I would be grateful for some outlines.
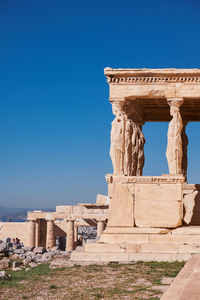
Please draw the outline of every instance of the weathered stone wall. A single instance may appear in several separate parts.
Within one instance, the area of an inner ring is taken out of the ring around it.
[[[24,244],[25,246],[28,242],[28,222],[0,222],[0,239],[4,240],[3,239],[8,237],[13,238],[19,238]]]
[[[57,236],[66,236],[67,228],[67,222],[65,221],[59,220],[55,220],[54,225],[54,235]]]

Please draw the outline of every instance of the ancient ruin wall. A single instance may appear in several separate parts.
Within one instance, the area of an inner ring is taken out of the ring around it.
[[[0,222],[0,239],[2,240],[8,237],[13,238],[19,238],[24,244],[25,246],[28,242],[28,223],[26,222]]]

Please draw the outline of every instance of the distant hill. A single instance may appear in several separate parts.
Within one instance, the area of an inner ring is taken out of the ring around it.
[[[5,222],[6,221],[16,222],[25,221],[27,217],[27,212],[30,211],[36,210],[36,208],[17,208],[11,207],[13,208],[5,207],[0,207],[0,220]],[[47,211],[54,211],[54,209],[50,208],[37,208],[38,210]]]

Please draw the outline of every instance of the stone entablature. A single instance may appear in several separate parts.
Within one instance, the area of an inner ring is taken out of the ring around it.
[[[183,104],[181,105],[180,110],[182,117],[185,122],[200,121],[200,69],[116,69],[106,68],[105,72],[110,88],[110,93],[109,97],[112,104],[119,103],[123,106],[125,104],[131,104],[132,113],[136,122],[144,122],[151,121],[155,122],[164,121],[170,121],[169,107],[167,103],[168,100],[177,98],[182,100]]]
[[[119,69],[105,68],[105,74],[107,78],[108,83],[112,83],[113,84],[118,83],[123,84],[142,83],[146,84],[146,83],[150,84],[161,83],[171,83],[196,82],[200,82],[200,69]]]
[[[108,174],[105,176],[107,183],[114,183],[118,182],[123,183],[163,183],[181,183],[185,182],[185,178],[180,174],[181,175],[175,175],[171,176],[168,174],[164,174],[161,176],[127,176],[112,174]]]

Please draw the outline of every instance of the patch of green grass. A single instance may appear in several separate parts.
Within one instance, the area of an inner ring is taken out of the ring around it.
[[[93,296],[99,299],[103,298],[103,295],[99,293],[95,294],[93,294]]]
[[[52,289],[57,289],[58,288],[55,284],[51,284],[49,288]]]
[[[89,265],[85,267],[84,271],[87,272],[91,273],[96,272],[101,272],[102,270],[102,266],[100,265],[92,264],[94,265]]]
[[[49,264],[41,264],[36,267],[29,269],[31,270],[25,271],[26,270],[14,271],[9,270],[6,272],[12,275],[10,276],[12,276],[10,280],[4,280],[0,281],[0,288],[7,287],[16,287],[17,285],[18,289],[21,285],[21,287],[25,286],[23,284],[19,284],[20,281],[35,281],[39,280],[39,277],[43,275],[44,276],[48,276],[54,271],[50,269],[49,268]]]
[[[123,267],[123,265],[117,262],[111,262],[107,265],[110,267],[114,269],[116,268],[120,268],[122,265]]]
[[[31,299],[30,294],[34,291],[38,291],[37,297],[45,294],[48,298],[53,296],[58,298],[64,295],[65,299],[74,300],[78,299],[82,300],[89,299],[98,299],[105,298],[110,300],[113,299],[122,299],[126,297],[139,300],[140,299],[158,300],[162,291],[156,290],[153,289],[152,285],[161,285],[161,281],[163,277],[174,277],[181,269],[185,263],[176,262],[172,263],[162,262],[143,262],[138,262],[127,264],[121,264],[117,262],[112,262],[107,265],[101,265],[95,264],[87,266],[83,266],[77,265],[70,267],[55,269],[49,269],[49,264],[42,264],[27,271],[23,270],[14,272],[10,270],[5,272],[11,273],[12,277],[10,281],[0,281],[0,286],[2,289],[3,294],[0,295],[0,299],[12,298],[14,293],[17,293],[21,299]]]

